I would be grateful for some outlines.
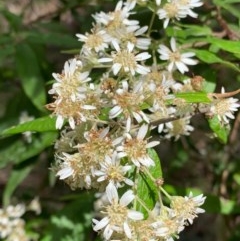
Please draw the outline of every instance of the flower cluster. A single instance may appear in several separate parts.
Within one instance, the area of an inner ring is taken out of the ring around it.
[[[38,199],[34,199],[29,205],[27,208],[24,204],[17,204],[16,206],[10,205],[3,209],[0,209],[0,237],[1,241],[3,239],[7,241],[28,241],[32,240],[27,234],[25,230],[25,222],[23,218],[22,217],[25,213],[25,212],[29,210],[34,211],[38,214],[41,212],[40,207],[40,205]]]
[[[131,0],[125,2],[119,1],[113,11],[108,13],[102,12],[93,15],[94,20],[93,27],[89,33],[76,35],[82,46],[79,55],[67,61],[61,74],[53,74],[55,82],[49,92],[53,97],[54,101],[46,106],[56,117],[56,128],[62,129],[61,136],[55,145],[56,151],[56,162],[52,169],[60,179],[65,181],[73,190],[79,188],[95,188],[104,195],[107,200],[100,214],[102,219],[93,219],[94,230],[101,233],[105,240],[163,240],[172,241],[183,230],[186,225],[191,224],[198,214],[205,211],[199,207],[204,203],[205,198],[202,194],[195,197],[191,195],[184,197],[170,196],[157,181],[162,177],[154,178],[150,171],[158,167],[158,160],[152,155],[153,149],[160,142],[151,138],[153,132],[162,139],[179,138],[184,135],[189,135],[194,129],[190,122],[191,116],[197,111],[202,111],[196,103],[191,103],[182,97],[189,93],[193,94],[202,91],[201,83],[196,82],[197,78],[190,78],[184,74],[189,71],[189,67],[198,64],[194,58],[195,54],[180,46],[176,39],[173,35],[169,42],[165,39],[157,40],[151,38],[152,24],[148,26],[140,26],[139,20],[134,20],[133,15],[137,14],[132,10],[138,5],[147,6],[147,1],[143,0],[139,1]],[[187,16],[198,17],[191,9],[202,6],[201,0],[168,0],[165,4],[157,0],[151,2],[151,10],[155,9],[153,14],[159,16],[159,21],[164,20],[163,24],[165,28],[170,24],[170,20],[179,20]],[[222,124],[228,124],[228,118],[234,118],[233,112],[240,106],[235,98],[213,98],[209,95],[209,103],[205,103],[204,113],[217,115]],[[155,183],[154,191],[159,198],[155,208],[147,206],[138,194],[138,178],[143,175]],[[162,194],[169,198],[170,206],[163,205]],[[124,194],[119,199],[119,192]]]

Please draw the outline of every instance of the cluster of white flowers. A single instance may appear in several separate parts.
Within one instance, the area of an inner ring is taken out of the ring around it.
[[[168,0],[165,4],[160,1],[130,0],[125,2],[119,1],[113,11],[108,13],[102,12],[93,15],[94,20],[93,27],[89,33],[75,35],[82,44],[81,50],[78,56],[67,61],[61,74],[53,74],[55,82],[49,92],[55,100],[46,106],[57,117],[56,128],[63,129],[60,138],[55,144],[56,152],[56,162],[52,169],[60,179],[65,181],[72,189],[83,188],[94,188],[105,194],[108,204],[104,205],[101,220],[93,219],[94,230],[100,232],[105,240],[163,240],[172,241],[188,224],[192,224],[194,218],[205,210],[199,208],[204,202],[205,198],[202,194],[198,196],[176,197],[169,195],[157,181],[151,175],[150,169],[156,166],[156,161],[149,152],[160,142],[151,140],[151,131],[157,130],[161,138],[179,138],[183,135],[189,135],[194,129],[190,123],[190,118],[196,110],[196,104],[189,103],[182,98],[177,98],[177,94],[189,92],[194,93],[202,90],[201,83],[196,83],[197,78],[190,79],[184,74],[190,70],[188,66],[197,65],[193,52],[189,52],[179,45],[173,36],[165,46],[165,40],[156,40],[151,38],[152,25],[141,27],[139,21],[133,19],[134,9],[137,4],[147,7],[149,3],[154,11],[159,17],[159,23],[164,20],[162,25],[166,28],[171,20],[179,20],[187,16],[198,17],[191,9],[202,6],[202,0]],[[138,195],[137,184],[138,176],[142,173],[147,176],[156,183],[156,188],[159,192],[158,208],[150,211]],[[240,106],[235,98],[211,98],[206,112],[217,116],[223,124],[228,124],[228,118],[234,118],[233,112]],[[162,201],[161,194],[165,194],[170,200],[170,207],[165,206]],[[137,209],[139,205],[149,213],[147,217]],[[174,76],[181,76],[182,81],[177,81]],[[124,194],[119,199],[119,191]]]
[[[31,202],[27,207],[23,204],[18,204],[14,206],[10,205],[4,208],[0,209],[0,237],[1,241],[2,239],[6,241],[28,241],[32,240],[27,234],[25,230],[25,222],[23,218],[22,217],[26,212],[27,211],[33,211],[37,214],[41,213],[41,209],[40,204],[38,198],[34,198]]]
[[[5,209],[0,209],[0,238],[5,239],[9,241],[16,240],[30,240],[26,235],[24,228],[25,223],[23,219],[21,219],[21,217],[25,212],[25,205],[17,204],[19,205],[13,206],[9,206]]]

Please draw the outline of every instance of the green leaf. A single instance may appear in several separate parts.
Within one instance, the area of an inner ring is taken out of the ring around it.
[[[212,30],[207,26],[194,25],[182,24],[177,24],[182,28],[178,28],[169,26],[166,30],[168,36],[172,36],[184,39],[186,39],[192,36],[205,36],[203,37],[209,36],[212,34]]]
[[[222,0],[222,2],[229,3],[239,3],[239,0]]]
[[[8,45],[7,45],[3,47],[1,47],[0,56],[0,66],[2,66],[7,63],[5,61],[6,59],[7,58],[12,58],[13,55],[15,50],[14,51],[14,46],[10,44]]]
[[[240,51],[240,46],[239,41],[226,40],[222,39],[209,37],[208,39],[207,37],[207,40],[208,42],[216,45],[223,50],[224,50],[231,53],[238,53],[239,55]]]
[[[212,118],[208,119],[209,125],[212,130],[215,134],[219,140],[221,142],[225,144],[226,144],[228,139],[229,131],[226,127],[222,125],[218,119],[217,115]]]
[[[159,191],[157,188],[155,183],[145,174],[141,172],[138,176],[137,185],[137,195],[145,204],[148,209],[151,210],[153,209],[155,204],[158,199],[158,195]],[[162,172],[160,160],[158,156],[158,155],[154,149],[149,149],[148,152],[149,155],[155,163],[154,167],[149,168],[149,171],[153,177],[157,179],[162,178]],[[146,218],[148,215],[148,213],[146,209],[139,203],[137,203],[136,210],[142,212]]]
[[[45,111],[44,105],[46,104],[46,100],[45,87],[43,79],[40,72],[40,68],[38,62],[37,57],[32,49],[28,44],[24,43],[19,43],[16,47],[16,65],[18,74],[23,88],[25,93],[33,103],[39,110]]]
[[[217,196],[211,195],[207,195],[207,197],[203,207],[208,213],[218,213],[226,215],[233,214],[239,214],[240,212],[240,206],[238,205],[237,205],[236,201],[222,198],[220,198]]]
[[[51,222],[57,226],[59,228],[73,230],[75,226],[75,224],[69,219],[65,216],[57,217],[58,216],[54,216],[51,218]]]
[[[3,197],[3,202],[4,206],[5,206],[9,205],[11,196],[12,195],[14,191],[17,187],[27,176],[34,166],[35,165],[27,165],[20,169],[14,169],[12,170],[6,186],[4,190]]]
[[[205,25],[202,26],[198,25],[181,24],[180,25],[180,26],[184,27],[184,30],[182,30],[184,33],[186,37],[191,36],[210,36],[212,33],[212,29]]]
[[[215,54],[206,50],[197,50],[195,49],[190,51],[195,52],[196,56],[202,61],[205,63],[212,64],[217,63],[224,64],[224,65],[233,69],[239,72],[240,72],[240,69],[235,65],[230,62],[224,60],[220,58]]]
[[[239,173],[235,173],[233,176],[233,178],[238,185],[240,186],[240,171]]]
[[[208,98],[207,93],[201,92],[189,92],[187,93],[176,93],[175,96],[177,98],[181,98],[185,100],[186,102],[191,103],[209,103],[212,101]]]
[[[72,198],[68,200],[67,205],[60,211],[51,217],[51,230],[52,240],[59,240],[59,237],[70,237],[69,240],[87,240],[87,235],[90,232],[92,224],[92,217],[90,213],[92,213],[93,207],[94,197],[94,193],[88,192],[82,192]],[[63,222],[62,224],[61,219]]]
[[[21,25],[22,20],[21,17],[11,12],[6,9],[5,11],[5,9],[1,11],[2,14],[8,22],[12,29],[15,29],[13,30],[18,31]]]
[[[37,119],[17,125],[7,129],[2,132],[1,135],[5,136],[8,135],[12,135],[25,132],[27,131],[38,132],[42,132],[53,131],[57,129],[55,128],[56,118],[54,117],[46,116]]]
[[[240,18],[240,13],[237,5],[231,5],[228,3],[239,3],[239,0],[214,0],[214,3],[220,7],[225,8],[228,12],[229,10],[230,14],[238,18],[239,20]]]
[[[39,135],[33,134],[31,144],[27,144],[21,139],[20,138],[14,141],[15,137],[8,140],[8,138],[3,140],[6,144],[1,143],[1,147],[0,152],[1,152],[0,159],[0,168],[2,168],[8,164],[9,163],[13,163],[17,164],[22,162],[32,157],[37,155],[43,151],[46,148],[50,146],[54,143],[56,139],[58,134],[55,132],[43,132],[45,133],[37,134]]]
[[[62,33],[50,32],[44,33],[31,31],[26,33],[25,32],[27,40],[32,43],[42,44],[49,45],[57,46],[61,47],[72,48],[80,47],[82,44],[76,39],[78,38],[74,36],[74,37],[68,34]]]
[[[208,93],[212,93],[214,92],[216,87],[216,83],[217,75],[215,70],[211,68],[206,68],[201,72],[201,76],[204,78],[203,87],[203,91]]]
[[[203,90],[208,93],[213,93],[216,87],[216,83],[209,81],[205,81],[203,85]]]

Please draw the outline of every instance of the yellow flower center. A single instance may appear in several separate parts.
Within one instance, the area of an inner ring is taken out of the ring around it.
[[[86,42],[86,46],[90,48],[93,48],[101,46],[103,43],[104,42],[102,36],[98,34],[93,34],[89,35],[87,40]]]
[[[134,69],[136,69],[136,63],[135,56],[132,52],[131,54],[128,50],[125,50],[117,52],[116,56],[115,56],[113,61],[114,63],[118,63],[122,65],[122,69],[126,72],[129,72],[129,70]]]
[[[136,139],[133,139],[127,140],[125,144],[124,145],[125,150],[127,154],[130,158],[132,158],[136,160],[139,158],[146,156],[146,147],[147,141],[145,140],[141,140],[134,138]]]
[[[167,13],[168,18],[175,18],[173,17],[177,16],[178,12],[178,8],[176,4],[174,3],[169,3],[165,4],[163,8]]]
[[[109,223],[110,225],[119,226],[123,226],[123,224],[125,221],[127,217],[128,212],[128,208],[123,206],[117,203],[119,202],[115,201],[112,201],[114,202],[110,205],[106,207],[107,216],[108,216],[110,220]]]

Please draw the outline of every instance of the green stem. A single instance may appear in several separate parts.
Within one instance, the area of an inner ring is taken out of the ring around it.
[[[171,196],[164,190],[165,189],[160,186],[159,188],[162,193],[170,200],[171,200]]]
[[[148,209],[148,208],[142,200],[141,200],[137,195],[135,200],[139,202],[140,204],[148,213],[149,215],[151,212],[152,211]]]
[[[157,65],[156,51],[154,50],[152,50],[153,62],[156,67]]]
[[[156,10],[155,10],[152,15],[149,25],[148,32],[147,31],[147,36],[150,37],[150,33],[152,29],[153,24],[155,19],[156,14]]]
[[[156,183],[156,180],[149,171],[146,167],[143,167],[143,169],[144,171],[153,182]]]
[[[139,168],[136,168],[136,171],[134,183],[134,187],[133,187],[136,194],[137,192],[137,186],[138,182]],[[136,210],[137,204],[137,199],[134,199],[134,205],[133,205],[135,210]]]
[[[157,193],[159,202],[161,207],[163,206],[163,204],[162,197],[160,192]]]

